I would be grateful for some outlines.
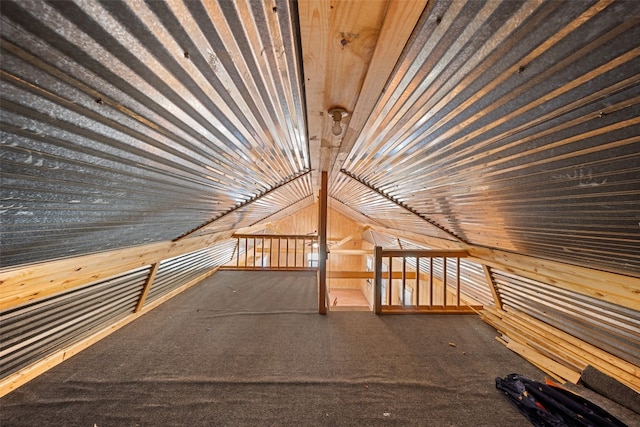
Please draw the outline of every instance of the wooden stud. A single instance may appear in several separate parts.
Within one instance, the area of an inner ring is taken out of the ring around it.
[[[497,286],[494,281],[489,267],[483,264],[482,267],[490,290],[493,296],[494,303],[499,310],[502,310],[502,300],[497,288]]]
[[[135,309],[136,313],[142,310],[148,293],[152,286],[156,276],[158,270],[160,265],[160,261],[156,263],[154,263],[149,274],[142,291]]]

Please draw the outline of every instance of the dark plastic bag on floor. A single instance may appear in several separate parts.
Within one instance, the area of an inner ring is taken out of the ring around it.
[[[511,374],[503,378],[496,378],[496,388],[504,393],[509,399],[529,420],[533,425],[541,427],[583,427],[587,426],[600,427],[626,427],[626,425],[603,409],[591,402],[569,391],[531,380],[516,374]]]

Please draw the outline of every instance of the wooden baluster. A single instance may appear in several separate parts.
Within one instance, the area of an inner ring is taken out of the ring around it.
[[[302,243],[302,266],[305,267],[307,266],[307,262],[306,259],[305,254],[306,238],[303,238]]]
[[[416,257],[416,307],[419,308],[420,306],[420,257]]]
[[[461,285],[460,280],[460,259],[458,256],[456,259],[456,307],[460,307],[460,289]]]
[[[374,310],[375,314],[381,314],[382,289],[382,257],[381,253],[383,248],[377,245],[374,250]]]
[[[237,240],[236,251],[236,267],[239,267],[239,261],[240,243],[240,239],[238,236]]]
[[[443,262],[443,306],[444,308],[447,304],[446,300],[447,292],[447,259],[448,258],[444,257],[442,258]]]
[[[393,275],[393,257],[389,255],[388,260],[389,258],[388,266],[387,297],[387,303],[388,307],[393,305],[392,299],[393,291],[392,293],[393,281],[392,279]]]
[[[289,268],[289,238],[287,238],[286,241],[286,250],[285,267]]]
[[[405,301],[406,291],[406,257],[402,256],[402,288],[401,292],[402,292],[400,300],[402,306],[406,306],[407,304],[406,299]]]
[[[431,307],[434,305],[433,300],[433,259],[431,256],[429,259],[429,306]]]
[[[244,255],[245,253],[244,267],[246,268],[248,265],[248,238],[245,238],[245,248]]]
[[[252,237],[253,249],[252,266],[254,267],[256,266],[255,262],[256,256],[256,238],[254,237],[253,239]]]

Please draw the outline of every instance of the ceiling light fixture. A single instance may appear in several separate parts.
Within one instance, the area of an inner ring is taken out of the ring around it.
[[[328,110],[328,114],[332,116],[333,122],[332,132],[336,137],[342,134],[341,120],[348,115],[347,111],[343,108],[335,107]]]

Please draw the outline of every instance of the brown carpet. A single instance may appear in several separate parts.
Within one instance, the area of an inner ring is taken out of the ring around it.
[[[527,420],[495,389],[494,378],[514,372],[542,381],[544,374],[494,340],[496,332],[476,316],[377,316],[368,312],[332,312],[325,316],[317,314],[316,278],[314,273],[252,272],[219,272],[0,400],[0,421],[2,426],[108,426],[295,425],[360,426],[391,425],[445,426],[526,426]]]

